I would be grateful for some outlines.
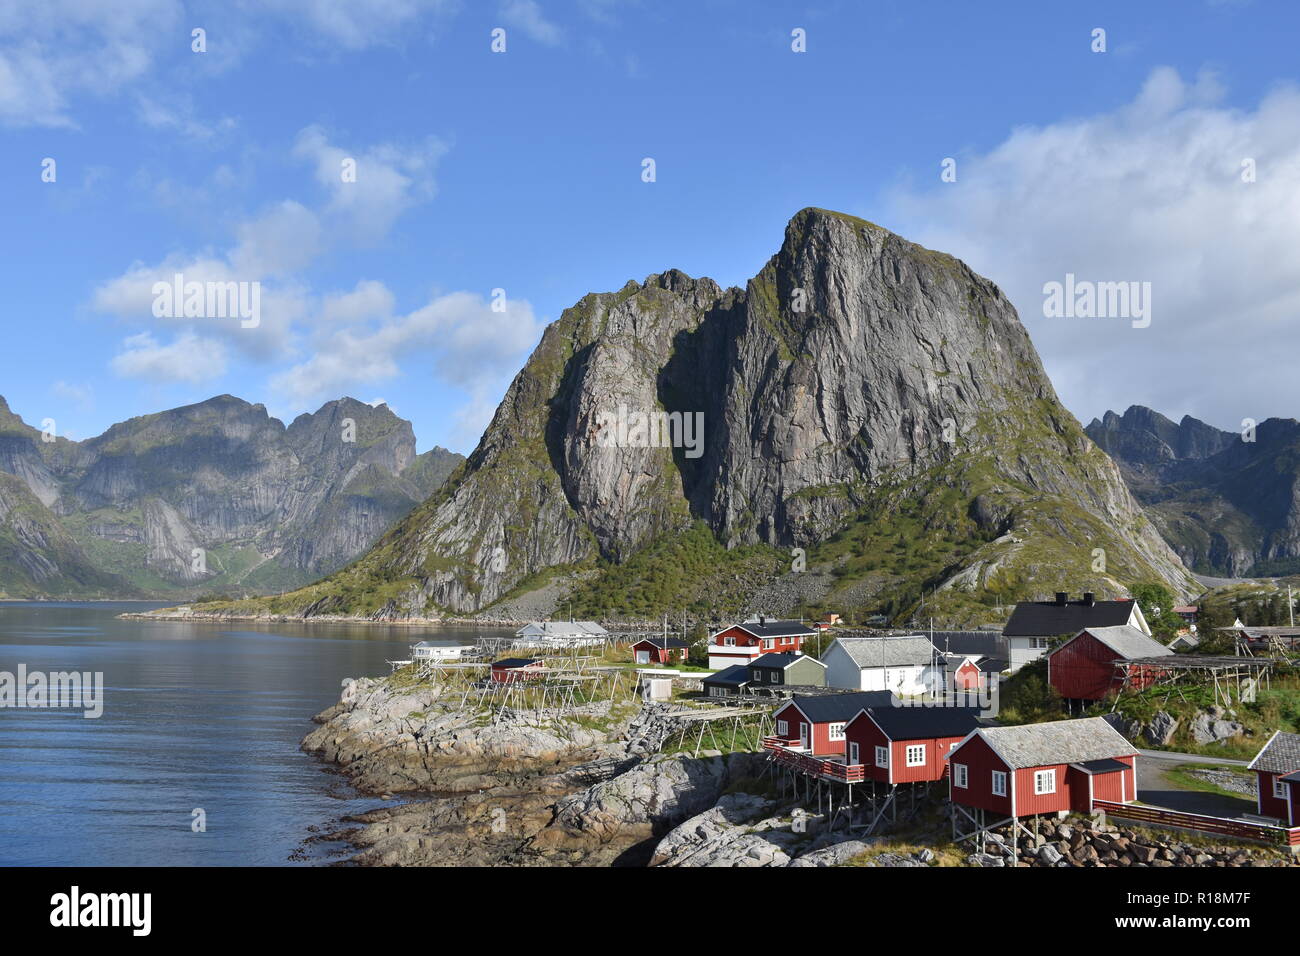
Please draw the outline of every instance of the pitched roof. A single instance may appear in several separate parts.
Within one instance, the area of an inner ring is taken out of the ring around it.
[[[1264,746],[1247,768],[1253,770],[1261,770],[1272,773],[1288,774],[1294,771],[1300,770],[1300,734],[1277,731]]]
[[[686,642],[678,638],[648,637],[635,642],[631,647],[635,647],[641,644],[648,643],[657,648],[662,649],[687,649],[690,645]]]
[[[976,732],[1009,768],[1016,769],[1058,764],[1082,763],[1138,753],[1133,745],[1101,717],[1094,717],[1006,727],[983,728]]]
[[[531,658],[506,658],[492,663],[492,668],[506,669],[510,669],[530,666],[541,663],[541,659]]]
[[[981,709],[972,707],[923,706],[869,707],[866,712],[889,739],[895,741],[964,736],[984,725],[980,717]]]
[[[746,621],[731,626],[740,628],[757,637],[766,638],[803,635],[812,636],[817,633],[812,627],[799,621],[784,620],[786,621]]]
[[[863,709],[875,707],[890,708],[898,701],[891,691],[867,691],[842,694],[810,695],[794,695],[791,700],[809,720],[817,723],[843,721],[847,722]]]
[[[1132,599],[1115,601],[1096,601],[1091,606],[1077,600],[1060,606],[1053,602],[1019,602],[1003,630],[1003,636],[1010,637],[1051,636],[1075,634],[1084,629],[1122,625],[1129,621],[1134,603]]]
[[[767,653],[750,662],[749,667],[770,668],[777,668],[784,670],[798,661],[806,660],[824,668],[827,666],[820,661],[806,655],[787,653]]]
[[[839,637],[835,641],[860,668],[931,664],[937,651],[926,636],[920,635],[893,637]]]
[[[1171,649],[1145,634],[1139,629],[1129,624],[1105,627],[1089,627],[1078,632],[1088,634],[1123,658],[1128,659],[1146,658],[1171,655],[1175,653]]]
[[[702,683],[706,685],[712,683],[735,685],[739,686],[748,682],[750,677],[747,666],[738,664],[730,666],[703,679]]]

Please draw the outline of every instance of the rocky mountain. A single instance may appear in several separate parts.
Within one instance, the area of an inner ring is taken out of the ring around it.
[[[49,440],[0,403],[0,586],[12,597],[181,595],[226,588],[254,592],[296,586],[335,570],[365,550],[391,524],[434,491],[464,458],[439,448],[417,456],[411,425],[388,410],[346,398],[328,403],[315,413],[298,416],[287,428],[260,406],[225,394],[198,404],[131,419],[85,441]]]
[[[1012,305],[993,284],[950,256],[922,248],[872,223],[826,210],[804,209],[789,222],[781,249],[742,290],[669,270],[610,293],[587,295],[554,322],[513,382],[464,470],[385,535],[365,558],[317,585],[242,610],[281,613],[358,613],[386,616],[492,612],[492,605],[578,572],[573,607],[589,614],[686,606],[715,611],[725,599],[753,607],[780,585],[779,601],[908,612],[921,599],[966,615],[998,603],[1063,589],[1118,593],[1139,580],[1162,580],[1182,593],[1191,585],[1186,570],[1147,520],[1113,465],[1060,404]]]
[[[1300,572],[1300,423],[1293,419],[1267,419],[1250,432],[1226,432],[1186,415],[1177,423],[1148,408],[1133,405],[1122,416],[1110,411],[1087,426],[1088,435],[1117,462],[1131,490],[1187,565],[1205,574],[1231,576],[1264,575]]]

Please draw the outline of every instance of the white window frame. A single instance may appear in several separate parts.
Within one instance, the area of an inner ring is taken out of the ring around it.
[[[926,766],[926,749],[924,744],[917,745],[908,745],[906,748],[906,766],[911,767]]]
[[[955,787],[964,789],[968,788],[968,766],[964,764],[953,763],[953,782]]]
[[[1287,799],[1287,784],[1283,781],[1280,775],[1273,778],[1273,797],[1284,800]]]
[[[875,766],[883,768],[888,768],[889,764],[889,747],[877,745],[875,748]]]
[[[762,639],[762,649],[767,650],[773,649],[774,645],[774,641],[771,639]]]
[[[787,738],[789,733],[789,726],[787,720],[782,719],[777,721],[777,735],[783,738]]]
[[[842,721],[828,724],[828,739],[831,741],[841,741],[845,739],[845,730],[846,724]]]
[[[1008,783],[1006,771],[993,770],[991,780],[991,791],[994,796],[1006,796]]]
[[[723,637],[723,646],[733,647],[736,646],[736,639],[733,635],[729,637]]]
[[[1039,770],[1034,772],[1034,789],[1035,795],[1046,795],[1056,793],[1056,774],[1055,770]],[[1044,786],[1048,782],[1051,786]]]
[[[860,764],[860,750],[858,742],[854,741],[848,743],[848,764],[855,766]]]

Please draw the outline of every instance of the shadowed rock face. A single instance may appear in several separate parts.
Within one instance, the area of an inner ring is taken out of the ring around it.
[[[0,408],[0,470],[21,482],[37,503],[44,525],[59,528],[67,547],[33,545],[0,557],[0,578],[7,592],[21,596],[103,594],[105,589],[79,586],[88,575],[74,568],[90,561],[110,594],[159,593],[205,585],[236,588],[298,584],[339,567],[366,549],[389,525],[435,489],[462,459],[440,448],[416,457],[412,427],[384,406],[375,408],[349,398],[328,403],[315,413],[300,416],[287,428],[258,405],[221,395],[206,402],[132,419],[86,441],[46,441],[4,406]],[[21,572],[46,562],[70,574]],[[195,548],[206,553],[196,566]]]
[[[1300,421],[1271,418],[1255,427],[1252,441],[1243,440],[1244,433],[1224,431],[1186,415],[1178,424],[1151,409],[1133,405],[1121,416],[1111,411],[1088,425],[1088,435],[1116,461],[1135,496],[1142,502],[1169,543],[1189,566],[1206,573],[1232,576],[1292,572],[1300,569]]]
[[[619,562],[654,539],[701,519],[728,545],[761,542],[783,547],[817,545],[888,495],[922,497],[942,485],[961,498],[953,520],[980,515],[992,536],[1013,529],[1082,553],[1104,544],[1133,578],[1155,578],[1185,588],[1186,572],[1137,507],[1112,462],[1099,452],[1058,400],[1011,305],[995,286],[949,256],[924,249],[866,221],[808,208],[791,219],[781,249],[742,291],[670,270],[612,293],[587,295],[547,329],[458,478],[402,522],[361,564],[376,580],[411,580],[410,591],[389,612],[418,614],[437,609],[476,611],[541,569],[605,558]],[[704,417],[699,448],[656,447],[619,428],[619,416],[638,412]],[[1036,573],[1016,541],[975,556],[972,581],[1020,560],[1026,576]],[[347,611],[343,588],[321,611]]]

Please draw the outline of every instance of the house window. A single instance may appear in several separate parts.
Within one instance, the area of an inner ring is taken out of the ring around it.
[[[1048,646],[1048,638],[1042,637],[1035,637],[1030,640],[1030,647],[1033,649],[1046,649]]]
[[[762,639],[762,648],[765,650],[770,650],[774,647],[774,643],[772,639]]]
[[[1041,770],[1034,773],[1034,782],[1035,794],[1051,794],[1056,792],[1056,775],[1054,770]]]
[[[887,768],[889,764],[888,757],[889,757],[888,748],[884,746],[875,746],[875,762],[877,767]]]
[[[906,765],[910,767],[917,766],[923,766],[926,762],[925,745],[909,745],[906,750]]]
[[[788,721],[784,720],[778,720],[776,725],[777,729],[777,735],[781,737],[787,737],[789,732]]]
[[[732,647],[736,646],[736,637],[725,637],[723,640],[723,645],[725,646]]]
[[[1007,792],[1007,773],[1000,771],[992,771],[992,791],[993,795],[1002,796],[1006,796]]]
[[[710,695],[715,697],[719,697],[724,696],[724,688],[716,686],[710,686]]]
[[[953,776],[954,786],[961,788],[968,788],[968,769],[967,765],[953,763]]]
[[[845,736],[845,723],[840,722],[829,724],[829,740],[834,741],[844,740]]]
[[[858,765],[860,762],[860,755],[859,744],[856,742],[850,742],[848,746],[849,750],[849,765]]]
[[[1287,795],[1287,786],[1280,777],[1275,777],[1273,781],[1273,796],[1280,799],[1286,799]]]

